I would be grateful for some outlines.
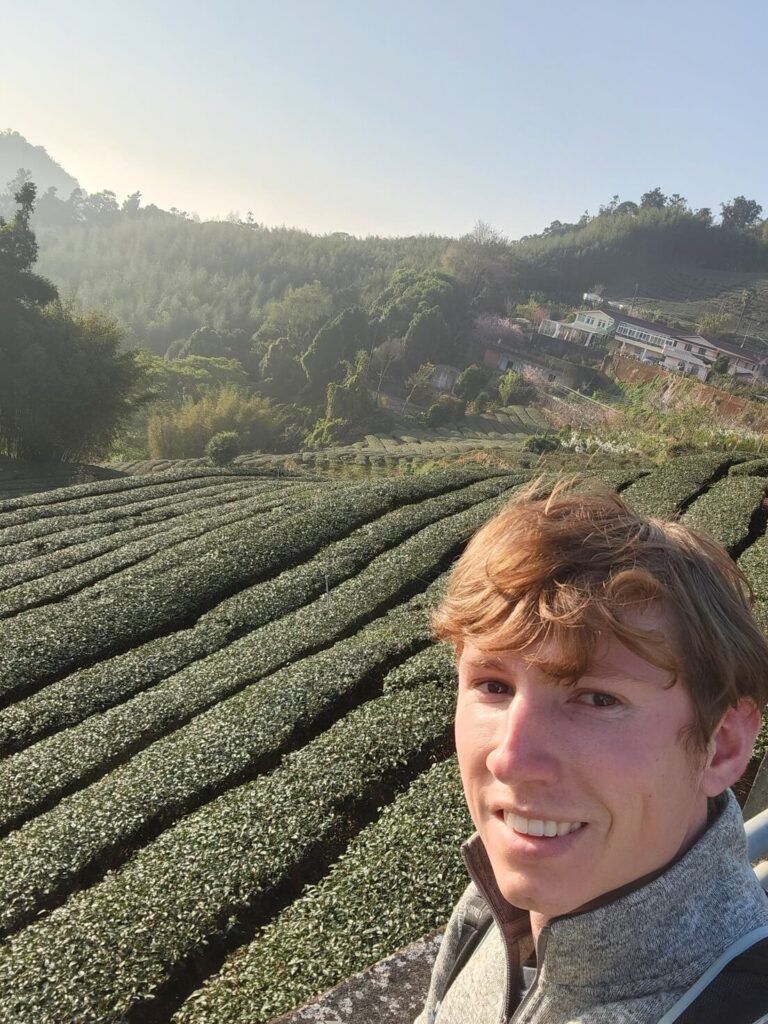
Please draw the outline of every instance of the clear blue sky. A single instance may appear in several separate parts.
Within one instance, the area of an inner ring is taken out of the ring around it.
[[[539,230],[554,219],[573,220],[617,193],[631,199],[655,185],[719,212],[719,203],[742,193],[768,206],[768,135],[766,131],[768,8],[767,0],[524,0],[219,0],[215,2],[76,0],[71,4],[42,0],[0,0],[4,42],[0,71],[0,128],[14,128],[51,154],[91,192],[110,187],[120,196],[140,188],[146,200],[211,217],[252,210],[259,222],[357,234],[465,233],[479,217],[513,237]]]

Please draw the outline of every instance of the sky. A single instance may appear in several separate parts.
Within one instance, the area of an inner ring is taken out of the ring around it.
[[[766,0],[428,0],[131,0],[71,0],[0,0],[0,23],[5,27],[0,64],[0,128],[12,128],[46,150],[90,192],[111,188],[120,198],[139,189],[145,202],[195,212],[204,219],[251,212],[258,223],[358,235],[465,234],[479,218],[511,238],[539,231],[553,220],[572,221],[618,194],[628,200],[655,186],[719,213],[720,203],[743,193],[768,208],[768,133],[766,129],[768,8]]]

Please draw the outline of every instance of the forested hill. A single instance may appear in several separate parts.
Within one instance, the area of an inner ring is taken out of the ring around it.
[[[73,190],[79,188],[78,180],[67,172],[49,155],[44,147],[31,144],[19,133],[11,129],[0,132],[0,183],[4,184],[13,180],[21,169],[29,172],[30,177],[36,184],[39,192],[43,193],[53,187],[62,198],[68,198]]]
[[[571,306],[580,302],[582,293],[601,285],[605,296],[637,298],[642,305],[692,325],[706,312],[732,313],[742,331],[768,341],[768,223],[758,202],[740,196],[723,204],[718,218],[708,209],[693,210],[684,198],[652,189],[634,202],[614,198],[594,214],[569,225],[556,221],[542,232],[513,242],[480,221],[470,233],[458,239],[429,235],[404,238],[356,238],[341,232],[320,236],[296,229],[266,227],[251,218],[203,223],[183,211],[144,206],[138,191],[121,201],[110,191],[88,194],[77,188],[70,194],[39,190],[33,224],[39,243],[39,271],[54,282],[63,298],[73,298],[81,308],[98,307],[115,315],[126,328],[129,344],[144,344],[159,354],[176,352],[200,326],[226,333],[242,330],[251,337],[270,316],[270,303],[303,286],[312,288],[333,315],[356,304],[371,309],[397,269],[434,270],[453,276],[464,289],[472,311],[505,313],[532,295]],[[0,195],[0,214],[13,214],[11,189]],[[0,148],[18,144],[19,135],[0,133]]]

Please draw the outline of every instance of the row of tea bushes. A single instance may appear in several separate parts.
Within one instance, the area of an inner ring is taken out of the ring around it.
[[[432,644],[388,672],[383,683],[384,692],[413,689],[424,684],[444,686],[456,686],[456,668],[453,648],[450,644],[441,642]]]
[[[734,458],[719,453],[710,455],[679,456],[633,483],[622,492],[622,498],[641,515],[665,518],[672,516],[687,501],[727,469]]]
[[[93,716],[10,757],[0,764],[2,820],[6,827],[50,799],[103,772],[163,734],[262,677],[345,636],[402,599],[435,576],[444,562],[503,500],[496,497],[425,528],[399,546],[373,559],[360,574],[339,585],[329,596],[265,626],[108,711]]]
[[[381,817],[356,836],[325,878],[307,891],[257,934],[253,942],[236,952],[203,988],[194,993],[173,1017],[173,1024],[264,1024],[445,923],[468,881],[458,848],[474,829],[463,796],[456,760],[452,758],[433,766],[382,812]]]
[[[272,769],[281,753],[300,744],[353,705],[376,694],[376,680],[397,660],[405,657],[428,641],[424,615],[407,607],[378,620],[330,648],[256,682],[148,746],[89,787],[71,795],[0,842],[0,932],[7,933],[32,919],[52,899],[61,899],[86,875],[114,864],[117,850],[122,862],[141,840],[236,782]],[[3,820],[45,794],[40,785],[29,785],[23,774],[39,768],[44,776],[52,758],[44,753],[36,760],[34,747],[23,764],[2,771]]]
[[[691,505],[682,517],[684,524],[706,531],[728,549],[733,552],[748,539],[755,515],[761,508],[768,483],[763,477],[745,476],[729,476],[717,482]]]
[[[271,576],[390,509],[447,490],[484,474],[468,472],[459,474],[437,474],[432,478],[398,478],[323,492],[315,507],[288,516],[283,523],[254,536],[247,524],[235,523],[155,555],[138,566],[120,571],[103,584],[80,591],[66,602],[28,611],[0,624],[0,700],[45,682],[88,663],[183,625],[256,579]]]
[[[239,476],[213,482],[205,476],[182,482],[164,481],[150,486],[58,502],[35,508],[24,508],[0,516],[0,543],[4,545],[21,542],[31,537],[42,536],[77,525],[87,525],[130,516],[140,509],[150,510],[191,499],[197,496],[213,496],[218,490],[225,491],[230,488],[250,486],[257,490],[274,486],[273,481],[260,478]]]
[[[29,521],[38,516],[46,516],[48,506],[61,506],[60,512],[70,502],[80,502],[90,498],[96,498],[158,486],[180,493],[193,481],[202,480],[204,486],[222,478],[263,477],[268,474],[258,473],[244,467],[233,470],[210,467],[176,469],[137,476],[127,476],[64,487],[2,501],[0,505],[0,529],[9,524]],[[10,514],[21,512],[21,519],[5,519]]]
[[[729,471],[729,476],[739,476],[746,475],[768,477],[768,458],[759,458],[750,460],[732,466]]]
[[[246,502],[255,511],[272,507],[277,503],[298,502],[315,493],[317,485],[293,485],[289,488],[273,483],[259,483],[242,488],[224,488],[207,497],[181,498],[174,502],[164,502],[163,507],[140,510],[126,517],[107,518],[102,522],[73,526],[40,539],[21,542],[0,549],[0,578],[3,586],[8,586],[67,568],[138,539],[181,527],[185,523],[209,519],[214,522],[218,510],[225,517]]]
[[[133,537],[111,535],[108,539],[78,545],[41,560],[48,563],[48,568],[27,562],[9,567],[5,577],[24,576],[24,569],[28,567],[29,580],[19,580],[0,593],[0,618],[7,618],[33,607],[54,602],[102,581],[122,570],[140,564],[159,552],[165,551],[187,541],[202,537],[225,525],[247,521],[251,528],[260,530],[283,519],[289,510],[293,514],[302,503],[298,496],[292,495],[289,506],[276,495],[267,499],[245,500],[240,495],[229,503],[224,495],[218,506],[207,514],[179,515],[177,519],[160,530],[153,524],[130,531]]]
[[[392,788],[403,788],[431,762],[448,754],[453,705],[449,691],[425,687],[412,691],[390,693],[362,705],[302,749],[287,756],[277,770],[216,798],[141,849],[126,865],[8,940],[0,949],[0,1018],[24,1024],[123,1024],[129,1013],[135,1021],[169,981],[200,958],[236,946],[241,926],[247,929],[275,913],[275,892],[285,901],[292,880],[317,876],[319,866],[336,857],[372,809],[391,798]]]
[[[764,536],[757,539],[739,558],[737,564],[744,573],[751,586],[755,596],[755,614],[764,632],[768,633],[768,539]]]
[[[206,657],[244,633],[276,621],[283,616],[365,568],[371,560],[426,525],[467,508],[490,495],[503,493],[521,479],[512,475],[479,482],[390,512],[321,550],[318,555],[268,581],[243,590],[200,617],[194,627],[157,640],[73,674],[0,711],[0,750],[8,754],[58,729],[65,728],[126,699],[197,660]],[[296,637],[280,642],[287,653],[295,647]]]

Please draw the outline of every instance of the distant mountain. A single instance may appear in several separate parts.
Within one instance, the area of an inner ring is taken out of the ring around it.
[[[0,192],[5,191],[8,182],[15,178],[20,167],[31,172],[32,181],[38,186],[38,194],[43,194],[49,187],[55,187],[60,198],[65,199],[79,186],[78,180],[65,171],[47,152],[43,146],[36,146],[27,141],[19,132],[10,129],[0,132]]]

